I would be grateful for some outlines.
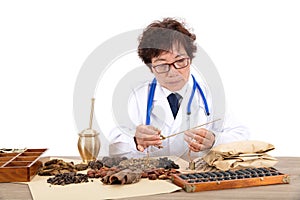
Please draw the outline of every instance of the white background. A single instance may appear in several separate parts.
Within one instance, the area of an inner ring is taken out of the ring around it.
[[[227,99],[237,118],[249,127],[252,133],[251,138],[272,143],[277,148],[271,154],[277,156],[300,156],[298,137],[300,133],[298,129],[300,97],[296,88],[300,86],[299,73],[300,61],[299,57],[300,35],[299,21],[300,17],[299,4],[295,1],[284,0],[278,1],[242,1],[238,0],[234,1],[163,1],[159,0],[145,1],[51,1],[0,1],[0,123],[0,147],[13,148],[25,147],[32,148],[49,148],[47,155],[79,155],[77,149],[77,130],[73,116],[73,92],[77,76],[83,63],[90,53],[103,42],[118,34],[135,29],[143,28],[154,20],[169,17],[183,18],[197,35],[197,42],[211,58],[222,77]]]

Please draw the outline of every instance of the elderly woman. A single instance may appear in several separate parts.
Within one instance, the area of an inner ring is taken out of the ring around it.
[[[190,158],[201,157],[206,150],[219,143],[223,143],[247,139],[249,135],[248,130],[243,126],[237,123],[226,114],[224,118],[224,124],[222,128],[215,129],[212,123],[197,129],[191,129],[195,126],[212,121],[214,118],[214,113],[211,94],[208,87],[203,80],[197,80],[191,73],[191,64],[197,49],[195,44],[196,36],[187,29],[184,24],[174,19],[167,18],[160,21],[156,21],[150,24],[143,32],[139,39],[138,54],[155,78],[146,83],[135,88],[129,100],[128,107],[129,116],[135,125],[132,129],[132,134],[126,134],[114,129],[111,134],[112,138],[110,144],[110,155],[115,155],[131,157],[140,157],[145,156],[147,152],[152,156],[177,156],[186,159]],[[179,134],[172,137],[167,136],[186,130],[183,134]]]

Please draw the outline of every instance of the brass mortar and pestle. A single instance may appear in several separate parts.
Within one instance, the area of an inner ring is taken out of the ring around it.
[[[81,158],[83,163],[87,164],[91,161],[95,161],[97,158],[100,150],[101,144],[99,136],[99,134],[97,131],[92,129],[92,125],[94,110],[94,103],[95,99],[93,97],[91,100],[91,106],[90,119],[89,128],[85,129],[78,134],[80,136],[79,137],[77,145]]]

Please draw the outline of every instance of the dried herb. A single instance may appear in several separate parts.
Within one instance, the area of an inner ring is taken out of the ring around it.
[[[86,174],[83,174],[74,172],[70,172],[68,173],[56,174],[54,177],[47,179],[47,183],[49,183],[53,185],[65,185],[74,183],[76,184],[85,182],[89,182],[88,177]]]

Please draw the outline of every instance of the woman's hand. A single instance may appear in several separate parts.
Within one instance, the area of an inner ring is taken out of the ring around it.
[[[191,129],[185,132],[185,140],[189,145],[189,149],[192,151],[197,152],[202,151],[208,149],[212,147],[215,141],[215,135],[210,131],[206,129],[202,128],[200,129]]]
[[[135,139],[137,150],[143,152],[145,149],[146,148],[150,146],[159,146],[163,143],[162,142],[160,138],[160,130],[152,126],[148,125],[140,125],[136,127],[135,138]]]

